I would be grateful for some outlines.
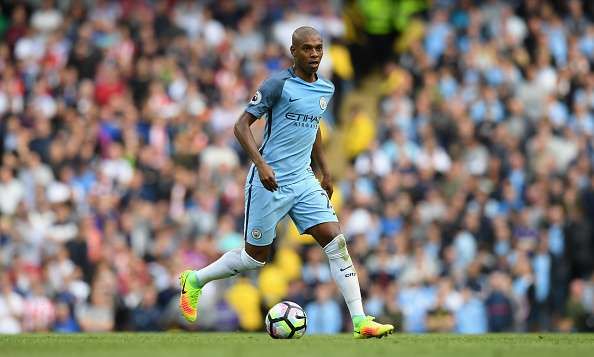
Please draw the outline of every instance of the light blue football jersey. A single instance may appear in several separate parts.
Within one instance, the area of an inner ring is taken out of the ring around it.
[[[311,83],[307,82],[297,76],[291,67],[274,74],[264,81],[247,106],[246,111],[258,118],[266,116],[267,121],[263,140],[260,152],[266,162],[274,170],[276,179],[279,186],[289,185],[314,176],[310,166],[311,162],[310,156],[320,122],[334,92],[334,85],[329,81],[318,75],[317,81]],[[248,173],[246,184],[263,186],[253,163]]]

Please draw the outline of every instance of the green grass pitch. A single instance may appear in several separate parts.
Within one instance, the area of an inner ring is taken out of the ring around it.
[[[355,340],[349,335],[325,336],[306,336],[299,340],[274,340],[264,334],[230,333],[179,333],[146,334],[134,333],[85,334],[68,335],[48,334],[6,336],[0,335],[0,357],[37,357],[60,356],[93,357],[97,356],[120,357],[159,357],[164,356],[187,357],[210,356],[255,357],[312,357],[316,356],[331,357],[360,357],[375,356],[398,357],[468,356],[477,357],[547,357],[594,356],[594,334],[575,334],[569,335],[547,334],[516,334],[472,336],[446,335],[416,335],[396,334],[383,339]]]

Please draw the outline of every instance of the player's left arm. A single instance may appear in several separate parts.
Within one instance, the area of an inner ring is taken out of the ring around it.
[[[327,193],[329,198],[331,198],[333,193],[332,179],[326,163],[323,151],[322,136],[320,128],[318,128],[315,141],[313,145],[311,157],[314,171],[316,175],[320,181],[321,186]]]

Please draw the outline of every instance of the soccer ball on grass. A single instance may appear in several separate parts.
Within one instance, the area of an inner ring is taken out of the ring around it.
[[[284,301],[275,305],[269,310],[265,320],[266,330],[272,338],[279,339],[295,339],[300,338],[305,334],[306,328],[306,315],[303,309],[296,303],[288,301]]]

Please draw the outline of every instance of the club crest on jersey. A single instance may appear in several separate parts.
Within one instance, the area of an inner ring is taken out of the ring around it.
[[[254,228],[251,232],[252,237],[256,240],[258,240],[262,237],[262,233],[260,229],[256,228]]]
[[[262,95],[260,91],[258,90],[251,99],[249,103],[249,104],[254,105],[256,105],[260,103],[262,99]]]
[[[328,105],[327,99],[325,97],[321,97],[319,102],[320,106],[321,109],[324,110],[327,108],[327,103]]]

